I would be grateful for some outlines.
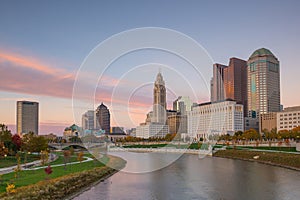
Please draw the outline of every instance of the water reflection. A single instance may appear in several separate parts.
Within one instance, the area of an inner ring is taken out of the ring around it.
[[[300,172],[256,163],[237,160],[209,157],[200,160],[196,155],[184,155],[175,162],[167,167],[160,170],[149,173],[137,174],[120,172],[77,197],[75,199],[131,199],[204,199],[273,199],[293,199],[298,200],[300,196]],[[150,164],[143,160],[144,164]],[[157,154],[158,157],[162,155]]]

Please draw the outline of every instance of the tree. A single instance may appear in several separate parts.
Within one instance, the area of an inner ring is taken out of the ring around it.
[[[290,134],[288,130],[280,130],[278,133],[279,138],[286,139],[288,139],[290,136]]]
[[[47,178],[45,179],[49,179],[49,175],[53,172],[51,167],[49,164],[48,167],[44,169],[45,173],[47,174]]]
[[[3,142],[0,142],[0,157],[6,157],[8,153],[8,148],[6,148]]]
[[[79,152],[77,155],[77,160],[81,163],[83,160],[83,154],[84,156],[83,152]]]
[[[40,152],[46,150],[48,147],[48,140],[42,136],[35,135],[35,134],[31,132],[23,136],[23,142],[21,146],[22,149],[29,152]]]
[[[42,151],[41,152],[41,164],[44,165],[48,162],[49,156],[49,155],[48,151],[44,150]]]
[[[12,135],[10,130],[8,130],[7,126],[3,124],[0,124],[0,142],[3,142],[6,148],[7,147],[8,149],[12,149],[10,148],[12,144]]]
[[[20,136],[17,134],[16,134],[12,136],[12,142],[14,145],[16,149],[16,151],[20,150],[22,144],[22,140]]]
[[[267,140],[271,139],[270,138],[270,133],[267,129],[263,129],[262,131],[263,133],[263,137]]]
[[[66,171],[66,166],[69,161],[70,155],[70,151],[69,150],[65,150],[63,153],[64,157],[64,162],[65,166],[64,167]]]
[[[72,145],[69,150],[70,150],[70,155],[74,155],[74,147]]]
[[[261,138],[260,134],[254,129],[248,129],[250,130],[246,130],[243,134],[242,136],[247,139],[250,140],[257,140]]]

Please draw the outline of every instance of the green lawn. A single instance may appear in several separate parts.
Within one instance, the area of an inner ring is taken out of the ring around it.
[[[16,156],[8,156],[4,158],[0,158],[0,168],[9,167],[17,165],[17,160]],[[39,160],[40,158],[40,156],[31,154],[27,154],[27,161],[26,163],[32,162],[36,160]],[[25,157],[25,153],[21,153],[20,155],[21,161],[20,159],[22,165],[23,164],[24,164]]]
[[[0,193],[5,192],[5,189],[7,185],[7,183],[13,182],[16,186],[16,188],[23,186],[34,184],[38,182],[46,179],[46,174],[43,168],[38,170],[35,170],[21,171],[19,177],[15,179],[15,173],[11,173],[2,175],[0,182]],[[97,161],[99,160],[81,163],[72,165],[67,165],[65,170],[65,166],[55,167],[52,168],[53,172],[49,177],[50,179],[55,178],[66,175],[87,170],[92,168],[104,166],[103,162],[104,163],[107,163],[109,160],[109,158],[105,156],[101,159],[101,162]],[[59,160],[55,163],[59,164]],[[54,162],[50,164],[52,165]]]
[[[199,143],[193,143],[189,145],[185,144],[178,145],[174,144],[154,144],[146,145],[148,144],[140,145],[134,145],[122,146],[125,148],[157,148],[168,147],[184,149],[197,149],[202,148],[200,147],[204,148],[208,148],[207,144],[203,144],[203,147],[202,147],[202,143],[198,144]],[[222,145],[215,145],[215,147],[222,147]]]
[[[221,150],[216,152],[213,156],[220,157],[230,158],[241,159],[254,160],[258,162],[272,163],[274,164],[287,166],[296,168],[300,169],[300,155],[298,154],[285,153],[275,152],[268,152],[256,151],[240,150],[236,150],[231,149],[227,150]],[[259,156],[259,158],[255,160],[253,156]]]
[[[63,164],[65,163],[65,159],[63,155],[61,153],[57,154],[59,153],[56,153],[58,156],[57,160],[54,161],[50,163],[52,165]],[[70,159],[69,157],[68,162],[74,162],[78,161],[77,158],[77,154],[75,153],[74,155],[70,156]],[[84,157],[83,160],[86,160]],[[86,156],[85,154],[84,156]],[[47,163],[46,165],[48,165]]]
[[[239,149],[254,149],[265,150],[280,151],[293,152],[297,152],[296,149],[296,147],[283,147],[273,146],[269,147],[265,146],[260,146],[256,147],[250,146],[237,146],[234,148]],[[227,149],[233,149],[234,147],[232,146],[228,146]]]

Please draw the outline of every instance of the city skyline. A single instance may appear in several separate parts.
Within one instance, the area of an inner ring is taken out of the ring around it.
[[[300,73],[300,68],[296,67],[297,60],[300,28],[295,25],[299,19],[296,13],[300,3],[296,1],[284,5],[274,2],[270,5],[267,1],[260,3],[260,7],[256,7],[253,2],[244,4],[237,2],[230,6],[223,2],[218,4],[203,3],[194,1],[189,5],[182,3],[163,4],[158,8],[155,3],[137,3],[133,6],[139,11],[145,11],[148,7],[150,11],[130,14],[131,8],[127,3],[121,2],[124,14],[109,15],[114,9],[113,3],[96,3],[90,13],[94,13],[93,17],[83,16],[78,19],[76,15],[82,6],[76,6],[64,16],[67,3],[61,3],[57,6],[50,6],[46,9],[41,3],[20,2],[16,4],[7,2],[1,4],[0,12],[0,22],[3,28],[0,32],[0,72],[7,75],[1,77],[0,95],[1,109],[0,119],[2,123],[8,124],[10,129],[14,130],[16,119],[15,102],[21,100],[36,101],[40,102],[40,132],[44,134],[52,132],[60,134],[63,128],[73,124],[72,101],[72,90],[77,70],[85,57],[98,43],[119,32],[138,27],[151,26],[170,28],[184,33],[193,38],[205,48],[215,63],[227,64],[229,58],[234,57],[247,60],[254,50],[264,47],[271,50],[280,61],[281,102],[286,107],[299,105],[300,97],[293,94],[299,84],[296,76]],[[144,120],[144,115],[152,102],[151,95],[147,96],[140,94],[132,104],[141,107],[140,114],[136,114],[134,120],[138,123]],[[105,83],[115,83],[120,80],[113,70],[105,79]],[[172,106],[172,102],[180,95],[186,96],[177,92],[175,98],[167,93],[168,109]],[[196,99],[198,103],[209,101],[210,94],[206,90],[202,95],[202,99]],[[284,15],[265,15],[263,10],[267,8],[273,10],[273,13],[280,12],[287,13]],[[233,10],[234,8],[235,13],[221,12],[223,17],[211,15],[212,11]],[[255,8],[257,15],[243,15],[244,7],[250,10]],[[212,66],[206,66],[205,73],[212,77]],[[122,20],[118,23],[106,23],[107,16],[111,17],[112,21]],[[140,55],[139,59],[140,63],[152,61]],[[98,101],[108,103],[109,97],[104,95]],[[265,25],[274,20],[276,21],[276,28]],[[21,15],[15,16],[9,12],[12,8]],[[147,17],[151,14],[151,9],[156,11],[157,16]],[[160,60],[163,55],[154,55],[155,60]],[[170,57],[168,65],[181,65],[172,62]],[[52,14],[53,10],[58,10],[57,17]],[[133,63],[129,60],[125,61],[126,66]],[[165,11],[170,11],[170,15],[164,16]],[[84,26],[79,31],[76,27],[80,25]],[[84,33],[84,30],[93,30],[93,32]],[[192,12],[181,12],[187,8]],[[256,27],[254,32],[248,27]],[[5,22],[9,17],[10,23]],[[44,17],[37,18],[37,14]],[[166,80],[172,81],[168,76]],[[39,29],[41,24],[44,29]],[[240,16],[241,20],[235,17]],[[43,23],[48,25],[43,27]]]

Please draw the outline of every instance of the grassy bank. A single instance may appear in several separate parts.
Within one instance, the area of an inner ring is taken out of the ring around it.
[[[164,143],[166,144],[143,144],[131,145],[123,146],[123,148],[157,148],[168,147],[182,149],[195,149],[204,148],[208,148],[208,146],[207,144],[197,143],[193,143],[189,145],[187,144],[170,144]],[[214,145],[220,147],[223,145]]]
[[[12,194],[8,194],[4,192],[6,184],[1,183],[1,190],[0,199],[61,199],[72,194],[77,192],[83,188],[116,171],[115,169],[112,169],[106,166],[102,163],[98,161],[89,161],[89,162],[67,166],[67,170],[64,169],[64,166],[58,167],[53,168],[53,173],[48,177],[51,179],[45,180],[46,176],[43,169],[39,170],[31,171],[22,171],[20,177],[15,180],[12,173],[3,175],[3,177],[6,181],[13,180],[16,187],[16,191]],[[120,169],[125,165],[125,161],[121,159],[114,157],[110,156],[104,158],[103,162],[110,162],[115,168]]]
[[[10,167],[13,166],[17,165],[17,160],[16,156],[9,156],[1,158],[0,159],[0,168]],[[20,160],[21,164],[23,164],[25,160],[26,162],[27,163],[32,162],[36,160],[39,160],[41,156],[32,154],[27,154],[27,158],[25,155],[25,153],[21,153],[19,154],[20,156]]]
[[[270,146],[272,147],[264,146],[234,146],[236,147],[232,146],[227,146],[227,149],[233,149],[233,148],[241,150],[244,149],[250,149],[267,150],[278,151],[293,152],[297,152],[296,149],[296,147],[286,147]]]
[[[271,164],[279,166],[298,169],[300,170],[300,155],[298,154],[294,154],[275,152],[267,152],[255,151],[239,150],[229,149],[227,150],[221,150],[216,152],[213,156],[220,157],[236,159],[240,159],[252,161],[255,161],[267,164]],[[260,156],[256,159],[254,159],[254,156]]]

